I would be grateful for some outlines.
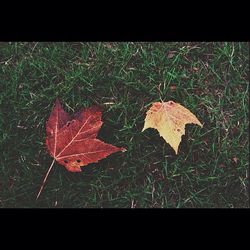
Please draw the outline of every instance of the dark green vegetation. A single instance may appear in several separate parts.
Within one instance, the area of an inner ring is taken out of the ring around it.
[[[0,43],[0,139],[1,147],[0,176],[0,207],[175,207],[249,207],[248,189],[249,125],[248,94],[249,48],[247,43],[193,43]],[[56,163],[49,176],[38,202],[35,198],[45,174],[53,159],[48,154],[45,147],[45,122],[48,118],[56,98],[59,97],[66,111],[73,113],[83,107],[100,104],[104,107],[103,118],[104,124],[98,137],[108,143],[128,148],[126,153],[116,153],[97,163],[86,166],[81,173],[70,173]],[[180,103],[194,113],[203,124],[203,128],[193,125],[186,125],[186,134],[182,139],[177,157],[172,148],[161,138],[156,130],[148,129],[142,133],[146,111],[152,103],[161,99],[165,101],[172,100]]]

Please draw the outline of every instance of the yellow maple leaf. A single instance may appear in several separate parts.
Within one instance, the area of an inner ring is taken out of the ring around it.
[[[178,152],[178,148],[181,141],[181,137],[185,134],[185,125],[191,123],[196,124],[202,127],[202,125],[195,115],[193,114],[187,109],[178,103],[171,101],[166,102],[158,102],[154,103],[148,111],[145,120],[143,131],[148,128],[154,128],[158,130],[160,134],[164,139],[174,150],[177,155]]]

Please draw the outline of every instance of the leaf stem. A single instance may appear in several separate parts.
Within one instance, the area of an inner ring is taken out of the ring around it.
[[[51,164],[50,167],[47,172],[41,186],[36,198],[36,201],[38,199],[42,191],[48,176],[55,162],[55,159],[54,159]]]

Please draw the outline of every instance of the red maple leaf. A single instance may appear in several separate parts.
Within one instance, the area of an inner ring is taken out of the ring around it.
[[[101,116],[102,115],[100,107],[96,106],[84,109],[73,115],[72,120],[70,117],[63,109],[58,99],[57,99],[54,107],[46,124],[46,145],[50,154],[54,159],[47,173],[37,196],[38,199],[49,173],[55,161],[56,161],[65,167],[70,172],[81,172],[81,166],[86,166],[87,164],[97,162],[102,159],[107,157],[109,155],[118,151],[125,151],[125,148],[119,148],[110,144],[108,144],[96,138],[99,131],[102,125]]]
[[[110,144],[105,143],[98,139],[96,139],[98,132],[102,126],[101,115],[102,115],[101,110],[98,106],[95,106],[82,110],[73,116],[71,120],[68,114],[63,109],[58,99],[57,99],[54,107],[46,124],[46,144],[51,156],[68,170],[72,172],[80,172],[81,170],[80,166],[86,166],[87,164],[96,162],[115,152],[124,150],[124,148],[119,148]]]

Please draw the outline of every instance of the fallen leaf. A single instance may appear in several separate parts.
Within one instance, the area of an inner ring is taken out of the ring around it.
[[[63,109],[58,99],[57,99],[54,107],[46,124],[46,135],[47,133],[46,142],[47,148],[51,156],[59,163],[65,167],[68,171],[75,172],[81,172],[81,166],[86,166],[87,164],[97,162],[102,159],[107,157],[109,155],[118,151],[124,151],[124,148],[119,148],[110,144],[108,144],[96,138],[99,131],[102,125],[101,116],[101,111],[99,107],[95,106],[82,110],[74,115],[72,120],[69,116]]]
[[[238,161],[237,157],[233,157],[233,160],[236,165]]]
[[[185,134],[185,125],[191,123],[196,124],[202,127],[202,125],[195,115],[193,114],[187,109],[181,105],[172,101],[166,102],[158,102],[154,103],[148,111],[145,120],[143,131],[148,128],[154,128],[158,130],[160,134],[164,139],[174,150],[177,155],[178,152],[178,148],[181,141],[181,137]]]

